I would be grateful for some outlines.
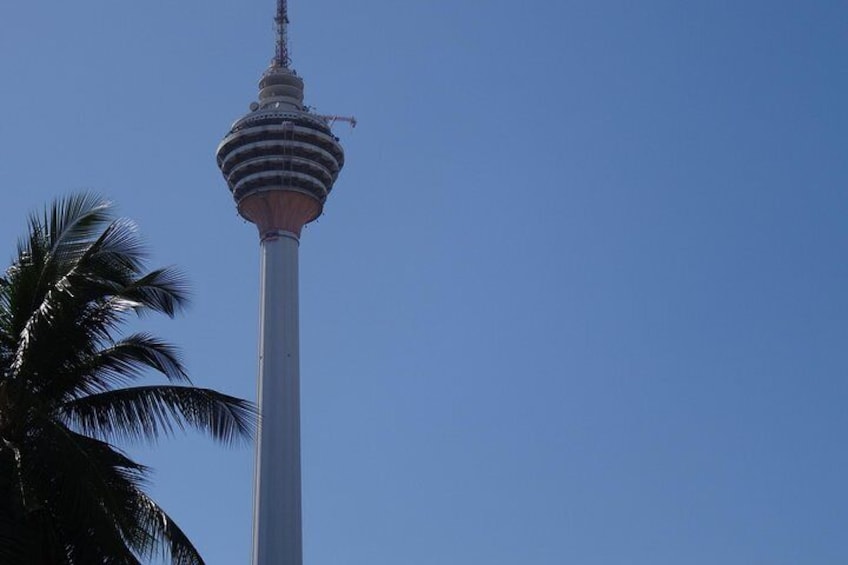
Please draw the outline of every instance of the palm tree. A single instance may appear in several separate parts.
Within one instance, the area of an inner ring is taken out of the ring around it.
[[[28,235],[18,243],[17,256],[0,281],[0,563],[36,565],[70,564],[132,564],[163,557],[178,565],[202,564],[204,560],[180,528],[143,490],[150,471],[111,444],[123,440],[150,440],[190,427],[203,431],[225,445],[250,439],[255,425],[255,412],[251,403],[207,389],[193,387],[175,349],[169,344],[146,333],[123,334],[121,330],[130,317],[154,311],[172,317],[186,305],[186,287],[182,278],[172,267],[144,272],[145,253],[131,221],[113,218],[109,204],[94,195],[83,194],[56,201],[40,216],[30,217]],[[164,376],[169,384],[140,386],[136,383],[153,371]]]

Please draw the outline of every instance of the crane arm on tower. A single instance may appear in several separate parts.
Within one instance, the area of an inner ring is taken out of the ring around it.
[[[316,117],[322,118],[327,122],[329,126],[332,126],[335,122],[340,121],[345,122],[350,124],[351,128],[355,128],[357,124],[357,118],[350,116],[324,115],[316,114]]]

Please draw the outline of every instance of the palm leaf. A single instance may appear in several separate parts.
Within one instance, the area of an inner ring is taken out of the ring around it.
[[[155,270],[129,284],[114,296],[118,299],[125,300],[136,305],[136,310],[144,309],[166,314],[171,317],[185,308],[188,300],[188,289],[183,275],[176,269],[172,267]]]
[[[176,386],[148,386],[127,388],[100,393],[67,402],[61,407],[59,414],[62,419],[83,433],[102,438],[136,441],[153,441],[161,435],[171,436],[177,430],[183,431],[188,426],[207,433],[225,446],[249,440],[254,434],[256,422],[256,412],[252,403],[208,389]]]
[[[94,193],[81,193],[58,200],[44,212],[43,220],[39,221],[34,218],[30,221],[31,229],[34,228],[46,231],[47,242],[50,247],[50,256],[58,263],[72,262],[74,257],[80,255],[86,248],[88,243],[102,231],[104,225],[110,221],[111,204]]]
[[[203,565],[204,561],[197,550],[183,531],[156,503],[143,492],[138,491],[138,514],[137,519],[138,523],[151,537],[159,542],[158,544],[139,548],[139,554],[143,557],[154,558],[157,548],[170,556],[172,565]]]
[[[27,557],[31,543],[28,537],[21,529],[19,521],[6,513],[0,511],[0,563],[6,564],[21,563],[27,563]]]
[[[111,345],[98,351],[79,356],[77,360],[58,369],[51,383],[51,389],[45,391],[45,396],[63,401],[111,390],[117,387],[126,385],[148,375],[151,370],[160,373],[173,383],[191,383],[189,377],[185,370],[177,350],[174,346],[147,333],[137,333],[126,337]]]
[[[135,528],[135,492],[146,480],[147,468],[134,462],[107,443],[73,432],[57,422],[45,421],[33,426],[25,444],[21,446],[21,476],[25,481],[25,490],[30,498],[27,502],[26,517],[35,527],[56,538],[55,543],[64,548],[72,563],[137,563],[132,552],[127,546],[125,534]]]

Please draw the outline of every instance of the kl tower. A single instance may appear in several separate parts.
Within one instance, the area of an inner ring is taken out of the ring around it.
[[[303,104],[304,82],[291,67],[287,37],[288,16],[286,0],[278,0],[276,17],[277,35],[275,56],[259,82],[258,100],[250,104],[250,112],[236,121],[217,149],[217,162],[233,196],[239,214],[258,228],[261,256],[259,376],[258,399],[261,415],[256,452],[254,486],[253,565],[302,565],[298,262],[299,241],[303,226],[322,215],[323,206],[344,163],[344,152],[329,126],[338,118],[355,125],[355,119],[312,114]]]

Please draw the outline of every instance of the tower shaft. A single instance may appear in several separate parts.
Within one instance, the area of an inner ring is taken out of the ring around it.
[[[265,235],[261,244],[260,352],[258,402],[261,408],[261,424],[257,443],[255,471],[253,565],[302,565],[300,426],[299,310],[298,293],[298,255],[299,241],[296,234],[284,231]]]

